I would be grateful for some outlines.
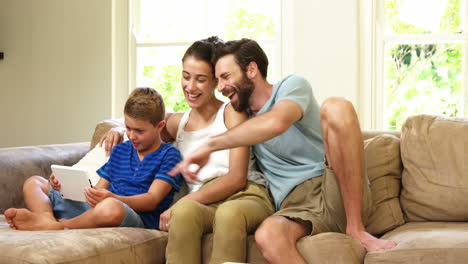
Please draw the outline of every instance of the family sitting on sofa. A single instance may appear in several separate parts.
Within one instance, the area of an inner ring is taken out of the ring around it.
[[[121,144],[123,137],[121,130],[114,130],[105,135],[101,142],[105,142],[107,150],[113,149],[109,159],[97,172],[101,177],[95,188],[86,189],[87,204],[62,200],[57,191],[61,186],[53,176],[50,183],[44,178],[33,176],[25,182],[24,195],[28,209],[9,208],[4,214],[10,226],[17,229],[35,230],[113,226],[127,226],[151,228],[168,231],[169,237],[166,252],[167,263],[198,263],[201,258],[201,238],[205,233],[214,232],[211,263],[246,262],[246,235],[255,232],[255,240],[263,256],[271,263],[307,263],[296,248],[296,243],[301,237],[326,232],[343,232],[356,239],[367,251],[383,251],[395,247],[396,242],[376,238],[367,232],[364,227],[371,210],[370,190],[364,170],[363,142],[356,113],[350,101],[339,98],[328,98],[320,108],[314,97],[309,83],[302,77],[291,75],[273,85],[266,82],[268,59],[255,40],[245,39],[223,42],[215,36],[192,44],[183,56],[182,88],[191,111],[164,115],[164,105],[158,93],[150,88],[137,88],[130,95],[124,110],[126,131],[129,140]],[[173,194],[181,187],[180,172],[189,184],[190,192],[171,206]],[[214,96],[215,87],[231,101],[225,104]],[[171,146],[161,140],[174,142]],[[180,151],[184,157],[180,164]]]

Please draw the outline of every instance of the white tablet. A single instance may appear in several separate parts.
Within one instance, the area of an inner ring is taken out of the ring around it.
[[[84,193],[85,188],[92,187],[92,184],[90,178],[86,169],[59,165],[50,165],[53,173],[61,185],[60,192],[63,198],[66,199],[85,202],[86,201]]]

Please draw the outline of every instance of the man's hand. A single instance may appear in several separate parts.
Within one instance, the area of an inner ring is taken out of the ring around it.
[[[108,153],[118,144],[123,142],[123,135],[125,132],[125,128],[115,127],[108,131],[100,140],[99,144],[101,147],[104,142],[105,146],[105,151]]]
[[[169,226],[169,219],[170,221],[172,207],[171,207],[165,211],[160,215],[159,228],[162,231],[168,232]]]
[[[52,173],[49,178],[49,182],[51,186],[54,190],[60,191],[61,186],[60,182],[56,179],[54,174]]]
[[[94,207],[100,202],[106,198],[111,197],[113,196],[112,192],[106,189],[100,189],[90,188],[86,188],[84,193],[86,198],[87,203],[91,206]]]
[[[179,173],[181,173],[186,181],[190,183],[194,183],[194,180],[197,179],[198,172],[205,166],[209,159],[210,155],[212,151],[206,146],[200,147],[189,155],[188,155],[169,172],[168,175],[175,176]]]

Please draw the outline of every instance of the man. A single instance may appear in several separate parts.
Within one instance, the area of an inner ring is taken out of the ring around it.
[[[211,153],[219,150],[252,145],[260,168],[265,175],[278,212],[264,221],[255,234],[257,244],[264,257],[271,263],[306,263],[295,247],[297,240],[306,235],[332,231],[337,232],[344,232],[356,239],[369,251],[380,251],[389,249],[395,246],[396,242],[377,239],[365,231],[363,220],[369,213],[370,206],[367,197],[369,190],[367,183],[363,187],[364,177],[363,144],[357,116],[351,102],[341,98],[332,98],[325,101],[320,109],[313,95],[309,83],[301,77],[290,75],[273,86],[266,81],[268,60],[262,49],[254,40],[244,39],[227,42],[217,57],[215,72],[219,82],[218,90],[228,97],[237,111],[247,110],[251,116],[249,120],[218,136],[212,138],[203,146],[184,158],[171,173],[182,172],[188,181],[195,179],[199,168],[205,165]]]

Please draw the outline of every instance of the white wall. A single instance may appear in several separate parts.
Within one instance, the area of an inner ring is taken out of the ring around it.
[[[0,147],[20,146],[29,145],[89,141],[97,121],[111,117],[112,74],[111,25],[112,0],[40,0],[0,0],[0,51],[5,52],[5,59],[0,61]]]
[[[285,9],[283,19],[285,26],[291,26],[293,30],[283,29],[284,42],[283,47],[284,62],[283,75],[292,73],[299,74],[305,77],[311,82],[314,93],[319,102],[331,96],[343,96],[351,100],[359,112],[359,83],[358,67],[359,63],[358,22],[357,16],[358,12],[358,0],[336,0],[332,1],[312,0],[284,0]]]

